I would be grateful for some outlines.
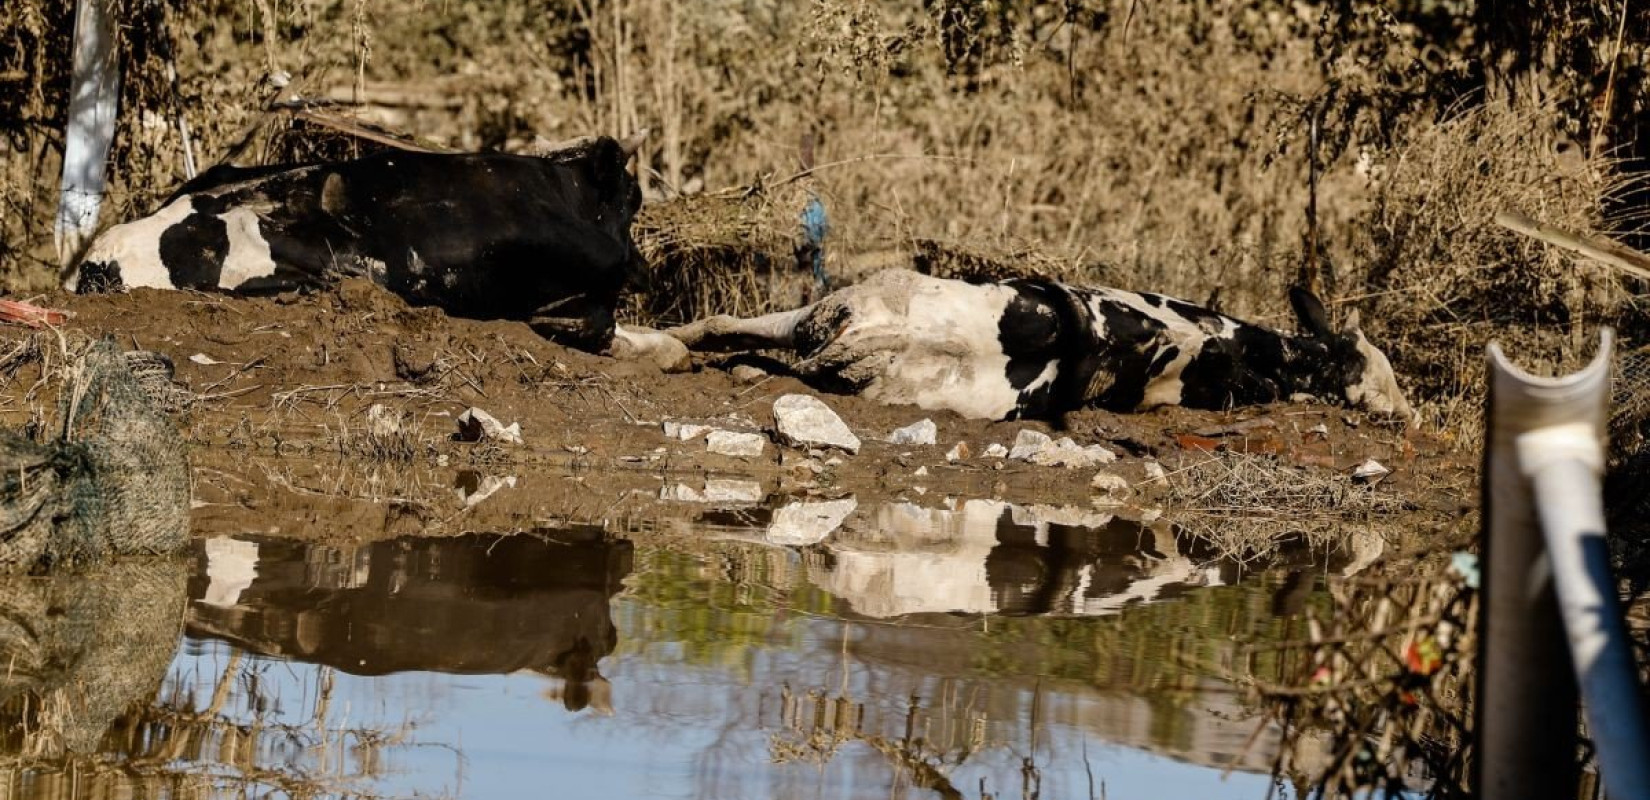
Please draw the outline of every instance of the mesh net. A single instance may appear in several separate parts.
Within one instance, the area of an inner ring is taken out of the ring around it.
[[[181,546],[187,537],[190,477],[184,442],[175,427],[133,375],[127,359],[109,339],[87,345],[66,373],[58,402],[62,435],[43,444],[13,433],[0,433],[0,572],[29,570],[44,559],[52,562],[90,560],[114,554],[171,552]]]

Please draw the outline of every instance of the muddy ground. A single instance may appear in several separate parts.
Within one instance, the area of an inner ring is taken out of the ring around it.
[[[667,438],[666,420],[706,421],[715,426],[771,433],[773,400],[787,393],[815,393],[793,377],[775,375],[739,380],[712,363],[682,375],[571,350],[543,340],[523,323],[453,319],[434,308],[413,308],[368,282],[347,282],[332,292],[254,299],[188,292],[141,290],[109,296],[46,295],[37,302],[72,312],[64,331],[115,337],[127,348],[156,350],[172,358],[185,403],[177,416],[196,463],[197,529],[283,530],[297,535],[369,539],[404,533],[530,527],[549,521],[593,521],[661,497],[703,494],[709,481],[756,483],[765,495],[856,496],[861,502],[902,498],[926,505],[953,496],[1084,507],[1116,503],[1184,511],[1221,480],[1212,459],[1271,464],[1271,479],[1378,493],[1401,502],[1384,506],[1384,528],[1427,537],[1458,524],[1475,503],[1470,460],[1424,430],[1404,431],[1334,406],[1283,405],[1221,413],[1170,409],[1129,416],[1089,410],[1070,415],[1060,427],[1041,422],[990,422],[836,395],[819,395],[864,441],[859,453],[810,452],[769,441],[760,457],[736,458],[707,452],[705,441]],[[1009,446],[1026,427],[1107,447],[1120,458],[1098,468],[1048,467],[982,455],[993,442]],[[13,428],[52,418],[53,390],[36,385],[37,365],[18,370],[0,391],[0,423]],[[455,441],[456,417],[472,405],[522,429],[522,445]],[[938,441],[932,446],[893,445],[884,440],[892,430],[927,417],[937,423]],[[1289,519],[1339,514],[1335,508],[1215,508],[1215,512]],[[1373,489],[1355,484],[1350,472],[1371,457],[1393,471]],[[1117,474],[1131,487],[1115,496],[1090,488],[1097,471]],[[507,476],[515,478],[514,490],[468,505],[462,499]],[[5,326],[0,341],[17,342],[34,333],[19,326]],[[964,441],[971,455],[949,463],[945,454]],[[1154,459],[1168,476],[1148,481]]]

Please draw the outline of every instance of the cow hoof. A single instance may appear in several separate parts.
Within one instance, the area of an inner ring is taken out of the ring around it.
[[[606,354],[617,359],[651,363],[666,373],[677,373],[690,371],[692,366],[691,357],[687,346],[673,336],[645,328],[620,325],[616,327],[615,334]]]

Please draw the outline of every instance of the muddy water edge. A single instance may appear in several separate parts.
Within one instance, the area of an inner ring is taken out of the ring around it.
[[[111,298],[53,298],[77,314],[70,330],[168,354],[191,400],[177,417],[194,450],[194,543],[184,559],[124,563],[54,578],[16,578],[6,593],[10,659],[1,754],[11,797],[291,795],[295,796],[610,797],[1258,797],[1294,776],[1269,774],[1278,736],[1241,689],[1248,676],[1280,673],[1246,645],[1299,637],[1305,613],[1326,608],[1325,581],[1357,570],[1380,552],[1455,533],[1470,522],[1470,467],[1453,461],[1447,444],[1317,405],[1229,413],[1076,414],[1059,430],[1040,423],[990,423],[824,396],[865,442],[857,454],[783,447],[766,436],[773,399],[807,387],[779,375],[740,382],[713,367],[674,377],[557,348],[518,325],[454,320],[408,307],[367,285],[312,297],[257,300],[140,292]],[[1108,448],[1119,460],[1078,470],[984,455],[1030,429]],[[8,368],[0,422],[21,427],[51,416],[50,359]],[[664,429],[671,419],[753,430],[767,441],[756,457],[721,456]],[[453,442],[454,418],[472,405],[521,426],[525,444]],[[1254,494],[1241,525],[1230,515],[1251,471],[1275,463],[1288,491]],[[937,424],[935,444],[894,445],[886,434],[928,416]],[[1370,457],[1391,467],[1376,496],[1348,476]],[[1267,545],[1221,532],[1252,526],[1259,510]],[[1124,488],[1096,489],[1096,473],[1116,475]]]

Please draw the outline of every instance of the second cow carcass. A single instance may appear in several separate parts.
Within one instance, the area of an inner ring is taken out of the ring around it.
[[[98,237],[65,277],[65,288],[82,292],[141,287],[215,290],[246,294],[267,294],[325,286],[350,275],[368,278],[416,305],[434,305],[458,317],[525,321],[546,338],[587,351],[643,355],[670,369],[685,366],[686,352],[671,338],[615,324],[614,311],[622,292],[645,281],[646,264],[632,240],[629,228],[642,200],[639,183],[626,166],[642,141],[640,135],[621,141],[606,137],[583,139],[544,155],[386,152],[351,161],[275,167],[217,167],[188,182],[154,214],[114,227]]]

